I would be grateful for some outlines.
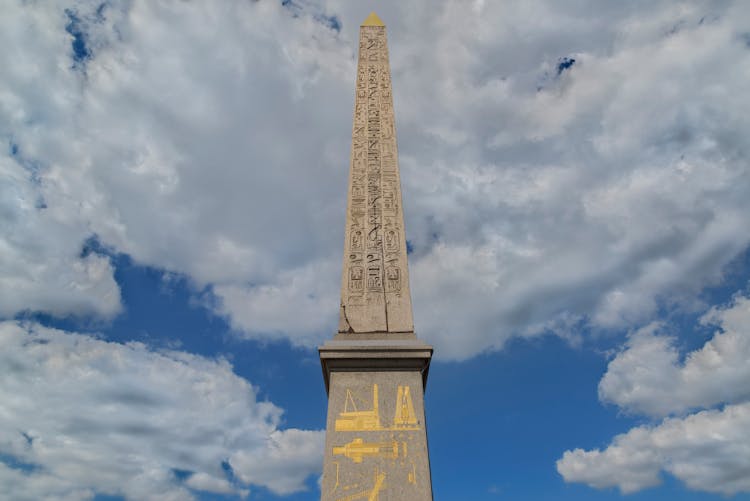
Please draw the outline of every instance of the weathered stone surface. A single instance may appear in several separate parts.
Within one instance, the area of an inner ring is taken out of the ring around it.
[[[391,82],[385,27],[376,15],[371,15],[360,28],[359,50],[351,154],[339,329],[339,333],[385,332],[413,332],[413,324],[407,261]]]

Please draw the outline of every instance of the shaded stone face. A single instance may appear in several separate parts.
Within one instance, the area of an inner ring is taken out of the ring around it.
[[[432,496],[424,414],[422,377],[418,371],[389,372],[335,372],[331,373],[328,413],[324,473],[321,489],[322,500],[376,499],[380,501],[393,500],[431,500]]]
[[[359,55],[356,84],[344,257],[342,281],[342,294],[339,333],[387,332],[413,332],[413,326],[406,251],[390,72],[385,28],[376,17],[367,20],[360,30]]]

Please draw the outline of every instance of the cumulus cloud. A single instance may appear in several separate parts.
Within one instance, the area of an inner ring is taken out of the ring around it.
[[[750,436],[747,432],[750,427],[750,403],[726,406],[723,410],[702,411],[684,418],[669,418],[656,427],[641,426],[616,437],[606,449],[586,451],[579,449],[567,451],[557,463],[558,470],[568,482],[583,482],[595,488],[617,487],[624,493],[631,493],[660,483],[660,471],[664,470],[684,482],[692,489],[727,494],[750,491]]]
[[[750,323],[750,299],[738,295],[730,307],[711,310],[701,321],[719,325],[721,329],[700,349],[690,353],[681,361],[676,337],[657,334],[658,330],[653,325],[638,331],[631,337],[623,350],[609,363],[607,370],[599,385],[599,396],[602,401],[614,403],[628,412],[653,416],[662,416],[672,413],[681,413],[694,408],[706,408],[721,404],[742,402],[750,400],[750,337],[747,327]]]
[[[340,243],[343,224],[329,225],[333,214],[343,213],[346,177],[331,177],[334,171],[346,172],[333,152],[347,152],[348,113],[339,116],[328,111],[353,75],[353,48],[337,42],[336,31],[305,11],[301,15],[272,2],[238,2],[221,9],[198,3],[178,3],[80,2],[68,8],[14,4],[2,19],[2,40],[9,48],[2,62],[10,69],[0,80],[0,105],[5,116],[0,133],[9,143],[4,162],[16,171],[14,191],[28,191],[2,200],[9,207],[2,213],[18,227],[7,259],[8,267],[30,275],[29,269],[42,268],[35,276],[8,276],[30,290],[15,300],[2,296],[2,311],[9,315],[21,309],[68,312],[75,309],[65,294],[84,240],[94,236],[116,252],[128,253],[139,263],[186,274],[201,288],[213,284],[220,301],[224,290],[276,287],[279,275],[314,265]],[[95,279],[111,286],[111,270],[91,256],[78,265],[82,289]],[[102,286],[86,295],[96,305],[85,312],[111,315],[120,307],[117,293],[104,303]],[[59,293],[61,300],[42,301],[41,285]],[[329,330],[334,329],[337,298],[331,296]],[[82,44],[88,57],[76,61],[74,44]],[[340,131],[322,140],[314,133],[321,129]],[[284,313],[275,327],[285,331]],[[34,166],[33,173],[23,169],[21,162]],[[311,292],[287,298],[289,303]],[[44,210],[34,206],[43,199]],[[326,277],[335,285],[337,276]]]
[[[225,316],[233,328],[249,337],[264,339],[271,339],[286,335],[290,338],[294,344],[309,345],[320,339],[331,336],[330,317],[330,306],[338,300],[339,288],[331,281],[321,281],[319,276],[327,274],[334,277],[340,272],[341,262],[336,260],[283,272],[272,284],[257,286],[249,286],[228,284],[214,286],[213,293],[219,302],[212,307],[216,312]],[[283,323],[279,323],[279,318],[285,318]]]
[[[377,6],[389,29],[408,237],[414,250],[410,257],[416,326],[441,357],[465,358],[487,349],[500,349],[509,337],[553,331],[565,335],[577,324],[597,329],[628,328],[649,322],[661,305],[696,308],[695,292],[722,279],[722,268],[750,243],[744,224],[750,208],[747,138],[750,113],[744,91],[750,57],[743,24],[750,15],[744,2],[649,3],[481,2],[406,3],[390,1]],[[51,272],[73,269],[74,249],[90,236],[144,264],[184,274],[216,296],[212,307],[248,336],[284,336],[299,344],[313,345],[336,328],[338,266],[342,242],[357,29],[367,6],[342,1],[230,2],[219,7],[199,2],[80,2],[65,8],[13,3],[0,23],[5,71],[1,80],[2,133],[35,168],[34,198],[42,198],[59,231],[75,228],[60,245],[45,244],[45,254],[11,261],[18,270],[43,261]],[[28,231],[12,243],[19,256],[50,227],[24,223],[39,217],[40,209],[20,210],[21,202],[11,198],[11,211]],[[79,263],[87,292],[110,287],[106,263]],[[103,305],[92,291],[86,311],[112,315],[118,302],[114,291]],[[29,299],[27,308],[50,311],[84,307]],[[307,327],[287,311],[317,310]],[[16,311],[22,301],[2,300],[4,312]],[[22,277],[31,292],[34,277]],[[71,278],[52,288],[64,291]]]
[[[320,472],[324,432],[281,428],[282,410],[270,402],[257,400],[255,387],[233,373],[230,363],[177,351],[153,352],[141,343],[120,344],[30,324],[4,322],[0,324],[0,399],[3,403],[0,415],[0,482],[13,499],[89,499],[96,493],[120,495],[128,499],[192,499],[195,491],[247,495],[249,485],[263,486],[281,494],[304,490],[307,478]]]
[[[750,491],[750,387],[750,298],[737,295],[728,307],[712,308],[700,321],[720,327],[701,348],[688,353],[682,362],[675,338],[659,333],[660,325],[650,325],[633,334],[623,350],[611,361],[598,387],[601,401],[615,403],[626,412],[658,417],[670,414],[684,414],[688,411],[723,406],[719,409],[703,410],[684,416],[667,418],[658,424],[640,426],[614,438],[611,444],[604,449],[566,451],[557,464],[558,471],[568,482],[582,482],[597,488],[617,486],[624,492],[632,492],[659,484],[661,471],[669,472],[694,489],[727,494]]]
[[[65,134],[67,118],[64,114],[77,107],[80,102],[78,81],[69,74],[67,57],[58,47],[69,48],[68,35],[62,26],[58,30],[39,12],[22,10],[20,5],[12,3],[3,7],[5,14],[0,22],[0,42],[10,47],[25,46],[21,52],[0,54],[0,63],[5,69],[0,80],[0,167],[0,274],[0,316],[7,317],[24,310],[43,311],[60,316],[72,314],[111,317],[121,310],[119,289],[113,277],[113,268],[107,258],[96,254],[82,255],[83,242],[92,234],[87,220],[80,217],[80,208],[88,202],[77,197],[64,212],[49,201],[46,194],[56,190],[38,159],[40,149],[45,150],[46,160],[76,157],[74,152],[66,152],[59,142]],[[35,26],[33,37],[25,29],[30,26]]]
[[[720,12],[699,3],[688,8],[664,3],[647,22],[641,23],[641,9],[616,7],[604,16],[612,22],[602,26],[592,20],[610,6],[533,3],[533,7],[486,3],[474,11],[447,4],[442,16],[427,20],[431,37],[422,44],[406,45],[410,56],[420,49],[432,57],[407,61],[417,67],[402,67],[393,82],[405,82],[395,94],[418,96],[407,112],[421,111],[435,131],[416,126],[418,112],[407,127],[400,125],[401,146],[410,223],[417,258],[412,261],[417,326],[437,344],[459,358],[502,343],[511,335],[533,335],[579,319],[595,329],[619,328],[640,324],[654,316],[659,305],[692,307],[694,291],[721,278],[722,267],[749,243],[742,229],[747,211],[747,150],[736,131],[750,126],[740,111],[748,105],[738,97],[750,55],[737,35],[747,14],[741,5]],[[559,57],[572,55],[576,62],[558,75],[555,66]],[[417,92],[426,86],[425,72],[434,83],[435,94]],[[721,87],[711,86],[717,72],[723,75]],[[411,149],[404,142],[423,145]],[[444,131],[470,131],[462,135]]]
[[[265,449],[237,451],[232,457],[232,464],[236,466],[239,477],[245,482],[254,484],[265,485],[273,491],[280,494],[287,494],[300,490],[301,481],[309,476],[311,472],[320,470],[320,465],[323,445],[321,432],[290,429],[271,433]]]
[[[121,311],[120,290],[113,276],[114,270],[108,258],[94,253],[82,255],[82,246],[89,233],[84,222],[79,220],[66,220],[65,216],[48,209],[37,185],[28,171],[23,168],[16,152],[16,158],[0,155],[0,222],[3,229],[0,233],[0,290],[4,291],[0,298],[0,317],[7,317],[22,311],[43,311],[59,316],[71,314],[111,317]]]

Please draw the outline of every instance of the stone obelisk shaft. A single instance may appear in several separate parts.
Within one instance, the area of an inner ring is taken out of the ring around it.
[[[374,15],[361,26],[360,33],[350,167],[339,329],[339,333],[413,333],[413,324],[407,261],[391,82],[385,26]]]
[[[321,497],[322,501],[352,501],[356,499],[383,501],[431,501],[432,493],[424,407],[424,390],[433,348],[416,339],[413,329],[392,97],[385,27],[374,13],[361,25],[351,157],[339,332],[319,349],[328,398],[328,410]]]

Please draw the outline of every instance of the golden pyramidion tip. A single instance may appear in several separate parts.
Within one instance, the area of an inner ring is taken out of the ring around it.
[[[368,17],[364,20],[361,26],[385,26],[381,19],[379,18],[375,12],[371,12]]]

